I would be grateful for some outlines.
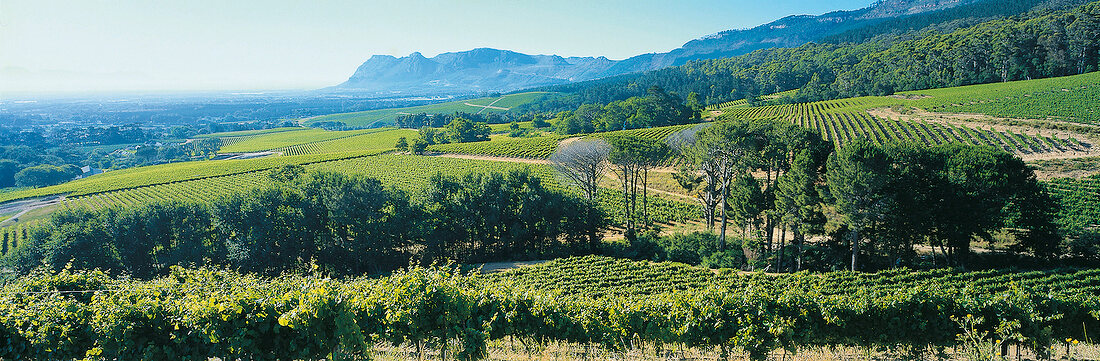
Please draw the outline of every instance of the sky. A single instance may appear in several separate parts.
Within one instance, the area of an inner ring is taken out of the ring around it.
[[[872,0],[658,0],[507,0],[431,1],[409,0],[179,0],[0,0],[0,91],[16,92],[150,90],[234,90],[311,89],[334,85],[346,80],[362,62],[374,54],[404,56],[416,51],[430,57],[440,53],[488,47],[534,54],[555,54],[565,56],[603,56],[620,60],[638,54],[669,51],[695,38],[725,30],[756,26],[792,14],[814,14],[867,7]]]

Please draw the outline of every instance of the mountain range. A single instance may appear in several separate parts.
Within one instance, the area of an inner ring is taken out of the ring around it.
[[[534,87],[569,83],[681,65],[693,60],[721,58],[746,54],[759,49],[778,47],[793,47],[891,19],[942,10],[977,2],[983,0],[881,0],[866,8],[850,11],[837,11],[815,16],[793,15],[750,29],[729,30],[690,41],[681,47],[668,52],[643,54],[622,60],[612,60],[605,57],[563,57],[555,55],[531,55],[505,50],[482,48],[459,52],[443,53],[429,59],[418,52],[400,58],[388,55],[374,55],[358,67],[352,76],[333,90],[342,91],[417,94],[461,94],[510,91]]]

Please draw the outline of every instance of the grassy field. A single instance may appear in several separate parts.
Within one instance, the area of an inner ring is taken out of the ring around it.
[[[463,100],[413,107],[381,109],[359,112],[334,114],[310,118],[304,122],[307,124],[321,122],[342,122],[350,126],[361,127],[368,127],[382,125],[392,125],[397,116],[405,114],[446,114],[458,112],[475,113],[486,111],[491,112],[503,112],[509,108],[532,102],[539,99],[547,93],[531,92],[506,95],[499,97],[490,97],[467,100]],[[486,108],[491,103],[493,108]]]

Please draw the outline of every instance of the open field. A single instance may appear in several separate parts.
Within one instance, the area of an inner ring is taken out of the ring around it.
[[[382,109],[350,113],[334,114],[310,118],[304,122],[308,124],[318,122],[342,122],[350,126],[361,127],[372,127],[382,125],[392,125],[397,116],[405,114],[445,114],[459,112],[473,113],[486,112],[503,112],[513,107],[528,103],[541,98],[546,93],[532,92],[505,95],[500,97],[491,97],[456,101],[413,107]],[[492,108],[486,106],[493,103]]]

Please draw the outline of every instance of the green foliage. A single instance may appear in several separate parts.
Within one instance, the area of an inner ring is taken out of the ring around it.
[[[445,126],[446,136],[451,143],[460,143],[486,141],[489,139],[490,128],[484,123],[476,123],[464,118],[456,118]]]
[[[79,174],[79,169],[71,165],[67,165],[62,167],[46,164],[24,168],[13,175],[15,185],[22,187],[44,187],[62,183],[71,179]]]
[[[4,259],[6,267],[23,273],[41,264],[58,269],[69,263],[74,268],[122,271],[142,279],[164,273],[170,266],[214,264],[250,272],[269,274],[308,269],[313,264],[335,274],[359,274],[389,271],[415,263],[446,259],[480,262],[530,258],[569,253],[589,246],[589,235],[603,231],[606,220],[601,211],[579,197],[543,186],[540,177],[523,170],[451,178],[436,173],[420,189],[425,196],[416,198],[374,179],[329,172],[302,173],[299,165],[277,169],[267,186],[221,197],[207,203],[146,202],[135,207],[94,209],[68,207],[31,231]]]
[[[655,86],[648,89],[648,95],[641,97],[634,97],[620,101],[612,102],[602,107],[590,104],[582,105],[574,111],[559,113],[555,119],[550,121],[553,125],[555,132],[563,135],[658,127],[690,123],[698,120],[698,114],[694,108],[683,105],[683,100],[676,95],[667,93],[659,87]]]
[[[895,92],[1082,74],[1098,70],[1097,36],[1100,32],[1100,5],[1092,3],[1074,9],[1034,11],[1018,17],[993,19],[971,26],[884,37],[861,43],[809,43],[796,48],[765,49],[737,57],[689,62],[681,66],[581,83],[552,86],[545,89],[561,93],[526,107],[543,113],[575,109],[583,104],[603,104],[644,95],[648,86],[656,85],[681,94],[697,92],[707,105],[746,99],[753,101],[761,95],[797,90],[787,101],[802,102],[870,95],[887,95]]]
[[[673,263],[634,262],[600,257],[577,257],[482,277],[465,275],[448,268],[415,268],[378,279],[335,280],[314,276],[287,276],[271,279],[225,271],[174,269],[169,275],[148,281],[134,281],[94,271],[31,274],[3,286],[0,298],[0,354],[6,359],[161,359],[204,360],[210,358],[266,360],[368,357],[375,342],[411,345],[424,341],[457,359],[474,360],[485,357],[486,341],[510,337],[596,344],[614,350],[625,350],[643,343],[714,347],[744,351],[751,359],[764,359],[772,350],[837,345],[872,347],[965,347],[965,338],[954,336],[987,333],[1012,335],[1011,339],[1041,353],[1055,339],[1081,339],[1100,330],[1095,292],[1100,276],[1096,270],[1015,273],[998,271],[963,273],[944,270],[919,272],[898,270],[874,274],[845,273],[773,276],[711,272]]]
[[[564,137],[555,136],[539,137],[513,139],[497,139],[484,142],[443,144],[430,146],[428,149],[435,152],[493,156],[525,158],[546,158],[550,156]]]

